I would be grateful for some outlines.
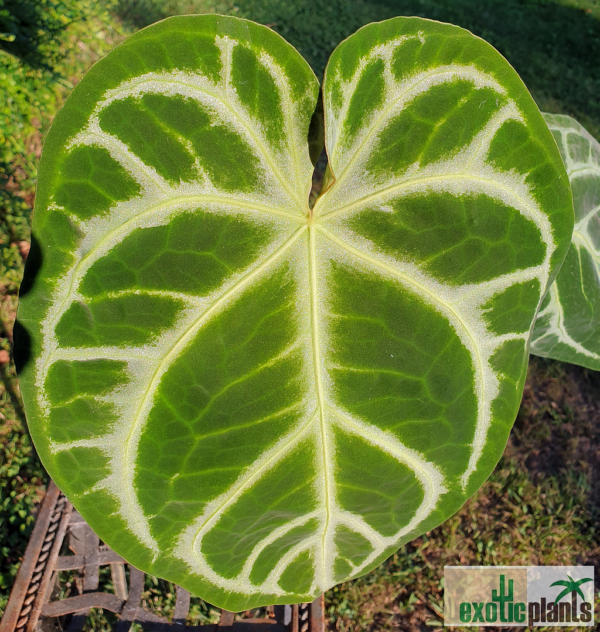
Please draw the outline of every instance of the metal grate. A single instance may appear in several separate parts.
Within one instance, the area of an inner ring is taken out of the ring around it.
[[[58,489],[52,481],[41,507],[3,618],[0,624],[0,632],[40,632],[46,623],[61,617],[66,617],[66,632],[81,632],[91,608],[103,608],[119,615],[114,632],[128,632],[134,622],[141,624],[144,631],[165,632],[176,630],[211,632],[227,632],[226,627],[233,632],[324,632],[324,605],[322,596],[311,603],[291,606],[273,606],[267,609],[268,617],[234,621],[234,613],[222,610],[219,624],[196,626],[185,625],[190,606],[190,593],[180,587],[176,586],[176,601],[172,622],[151,612],[141,605],[145,576],[143,572],[129,564],[129,583],[126,577],[125,560],[106,545],[101,544],[97,536]],[[79,575],[76,584],[80,594],[57,601],[51,601],[53,590],[57,583],[59,571],[77,571]],[[99,568],[109,564],[115,593],[99,592]],[[65,556],[59,555],[66,534],[70,548],[74,554]]]

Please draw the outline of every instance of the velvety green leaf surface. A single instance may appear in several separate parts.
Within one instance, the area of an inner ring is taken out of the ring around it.
[[[459,28],[414,18],[400,18],[364,28],[337,48],[327,69],[323,91],[325,135],[330,161],[328,189],[311,210],[308,205],[313,159],[319,150],[318,84],[311,70],[293,49],[268,28],[232,18],[197,16],[167,20],[138,33],[101,60],[80,82],[56,118],[43,151],[33,230],[41,248],[28,261],[29,280],[18,317],[31,338],[31,357],[20,373],[31,431],[46,468],[103,540],[136,566],[172,580],[217,605],[236,611],[262,604],[307,601],[337,583],[369,571],[403,543],[441,523],[480,487],[501,455],[521,397],[533,316],[569,245],[573,221],[569,185],[553,138],[518,76],[492,47]]]
[[[545,119],[557,142],[571,184],[575,214],[575,223],[571,246],[562,267],[543,304],[537,318],[531,344],[531,353],[600,370],[600,144],[573,118],[563,115],[544,114]]]

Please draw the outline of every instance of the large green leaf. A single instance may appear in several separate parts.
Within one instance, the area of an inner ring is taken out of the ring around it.
[[[318,150],[311,118],[317,102],[318,82],[299,54],[268,28],[230,18],[203,16],[171,19],[140,32],[115,49],[82,79],[57,117],[45,144],[33,227],[41,249],[41,269],[21,304],[19,318],[32,337],[31,359],[20,374],[31,430],[46,468],[103,540],[141,569],[166,577],[219,606],[237,610],[262,604],[305,601],[339,582],[369,571],[403,543],[441,523],[481,486],[501,455],[521,398],[531,325],[540,300],[569,246],[573,220],[568,181],[552,136],[518,76],[492,47],[462,29],[414,18],[399,18],[364,28],[337,48],[326,71],[323,102],[330,169],[326,193],[308,209],[312,167],[308,150]]]
[[[575,224],[571,246],[562,267],[541,308],[534,329],[530,352],[537,355],[577,364],[600,371],[600,144],[576,121],[569,116],[545,114],[545,119],[556,140],[565,164],[572,189],[575,214]]]

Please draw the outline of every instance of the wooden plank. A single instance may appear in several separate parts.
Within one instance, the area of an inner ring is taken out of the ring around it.
[[[173,623],[185,626],[190,607],[190,593],[179,586],[176,586],[176,601],[173,619]]]
[[[57,500],[47,531],[35,571],[36,573],[43,572],[37,593],[25,630],[31,632],[36,630],[39,617],[43,606],[48,600],[50,596],[50,581],[53,577],[54,569],[65,535],[72,509],[71,505],[64,496],[60,496]],[[51,543],[49,552],[43,550]],[[31,580],[35,580],[35,574]]]
[[[56,617],[83,610],[94,608],[103,608],[118,614],[123,610],[124,601],[109,593],[97,592],[92,592],[43,605],[42,616]]]
[[[30,538],[9,599],[4,615],[0,624],[0,632],[12,632],[23,617],[30,612],[31,607],[25,615],[21,615],[23,608],[23,603],[32,594],[29,590],[31,581],[43,546],[50,519],[53,513],[60,492],[57,486],[51,481],[39,511],[33,531]]]

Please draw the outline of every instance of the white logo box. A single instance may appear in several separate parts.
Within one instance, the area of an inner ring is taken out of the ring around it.
[[[475,566],[471,567],[447,566],[444,570],[444,601],[446,626],[498,626],[509,627],[573,626],[594,627],[594,567],[589,566],[561,567],[527,566]]]

